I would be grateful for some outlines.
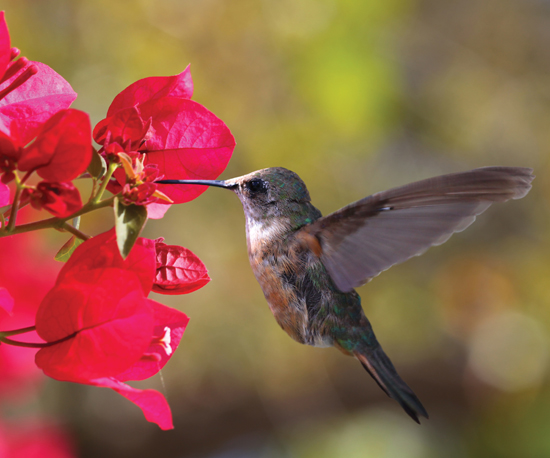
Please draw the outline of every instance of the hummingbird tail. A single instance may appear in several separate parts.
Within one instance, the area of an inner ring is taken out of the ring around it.
[[[420,424],[419,415],[428,418],[428,414],[420,401],[409,386],[401,379],[390,360],[379,345],[376,349],[369,349],[361,353],[356,352],[355,355],[363,366],[386,394],[398,402],[408,415],[415,421]]]

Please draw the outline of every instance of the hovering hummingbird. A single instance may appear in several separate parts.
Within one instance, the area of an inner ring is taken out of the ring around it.
[[[237,194],[244,208],[249,261],[274,316],[281,327],[297,342],[318,347],[334,346],[345,354],[356,357],[385,393],[398,402],[408,415],[419,424],[419,415],[428,418],[427,412],[413,391],[401,378],[378,342],[371,326],[362,309],[360,296],[354,290],[393,265],[423,253],[431,246],[442,244],[455,232],[462,231],[493,203],[522,198],[531,189],[532,169],[515,167],[486,167],[465,172],[439,176],[374,194],[349,205],[325,217],[311,204],[308,189],[296,173],[283,168],[267,168],[230,180],[162,180],[157,183],[215,186],[228,189]]]

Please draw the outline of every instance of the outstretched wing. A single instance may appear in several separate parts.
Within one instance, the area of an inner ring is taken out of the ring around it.
[[[317,220],[300,231],[307,237],[314,236],[319,243],[321,260],[338,288],[345,293],[365,283],[391,266],[421,254],[431,246],[442,244],[455,232],[462,231],[474,221],[476,216],[484,211],[494,202],[501,202],[524,197],[531,188],[531,182],[534,178],[532,169],[515,167],[486,167],[465,172],[440,176],[420,181],[369,196]]]

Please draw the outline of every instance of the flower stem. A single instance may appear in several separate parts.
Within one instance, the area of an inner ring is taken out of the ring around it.
[[[107,172],[96,195],[95,196],[92,200],[93,203],[98,203],[106,189],[107,186],[114,172],[118,166],[118,164],[113,162],[109,163]]]
[[[12,336],[34,331],[37,329],[34,325],[29,327],[8,331],[0,331],[0,342],[10,345],[22,347],[35,348],[40,348],[50,345],[47,343],[35,343],[21,342],[10,339],[8,336]]]
[[[7,230],[0,231],[0,237],[28,232],[48,228],[63,228],[64,223],[69,220],[79,216],[104,207],[110,206],[114,203],[115,195],[97,203],[93,202],[90,202],[86,204],[79,210],[73,214],[65,218],[59,218],[55,217],[31,223],[23,224],[15,227],[10,230],[8,225]],[[11,224],[11,217],[10,222]]]
[[[61,227],[74,235],[79,238],[85,241],[91,238],[92,237],[84,233],[75,227],[66,222],[65,221]]]
[[[0,332],[0,336],[4,336],[4,337],[16,335],[34,331],[36,330],[36,326],[32,326],[24,328],[8,331],[2,331]]]
[[[31,348],[41,348],[46,347],[52,345],[49,343],[34,343],[15,341],[6,337],[0,337],[0,342],[3,343],[14,346],[24,347]]]

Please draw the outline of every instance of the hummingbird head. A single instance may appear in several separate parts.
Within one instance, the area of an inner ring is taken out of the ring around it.
[[[292,207],[310,202],[310,197],[306,185],[297,174],[285,168],[276,167],[259,170],[246,175],[225,181],[229,189],[236,193],[243,205],[246,215],[254,219],[263,219],[267,217],[287,216]]]
[[[305,184],[297,174],[287,169],[279,167],[273,167],[256,171],[246,175],[224,181],[214,180],[162,180],[157,183],[172,184],[193,184],[220,187],[231,190],[238,196],[242,203],[246,216],[254,220],[263,220],[272,218],[289,216],[311,201],[309,193]]]

